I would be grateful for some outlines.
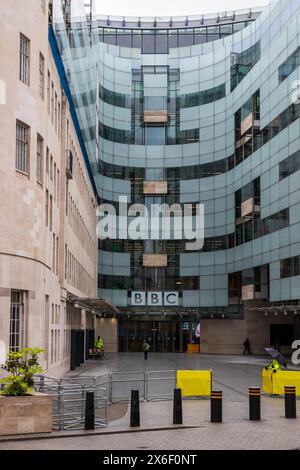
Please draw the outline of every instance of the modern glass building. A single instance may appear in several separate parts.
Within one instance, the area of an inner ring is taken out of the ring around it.
[[[299,336],[300,298],[300,141],[299,128],[300,106],[297,100],[300,57],[300,2],[296,0],[273,0],[263,9],[251,9],[223,14],[181,18],[116,18],[97,15],[92,1],[74,0],[53,0],[49,33],[53,51],[69,86],[100,202],[112,205],[119,216],[119,197],[127,197],[128,208],[135,204],[143,204],[147,209],[153,204],[176,204],[177,210],[189,203],[191,215],[196,215],[196,203],[204,205],[204,244],[200,250],[187,250],[186,240],[177,238],[133,239],[126,235],[99,240],[98,295],[107,299],[120,310],[113,334],[117,336],[116,351],[140,351],[143,337],[150,339],[152,351],[173,352],[186,351],[199,341],[199,323],[202,352],[242,352],[244,339],[248,336],[254,352],[262,352],[264,347],[277,341],[289,347],[293,339]]]

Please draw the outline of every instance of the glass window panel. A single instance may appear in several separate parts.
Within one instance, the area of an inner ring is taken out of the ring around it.
[[[136,48],[141,49],[142,45],[142,31],[138,30],[133,30],[133,48]]]
[[[193,29],[179,29],[178,32],[178,47],[181,47],[193,45]]]
[[[155,45],[155,53],[158,54],[164,54],[168,53],[168,36],[166,31],[162,32],[163,31],[158,31],[156,32]]]
[[[168,37],[169,44],[169,48],[177,48],[178,46],[178,33],[177,29],[173,29],[175,30],[169,30],[168,34],[169,38]]]
[[[145,54],[154,54],[155,52],[155,32],[151,30],[145,30],[143,31],[142,40],[142,53]]]

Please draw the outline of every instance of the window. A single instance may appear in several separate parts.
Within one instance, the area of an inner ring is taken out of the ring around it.
[[[58,106],[58,137],[60,140],[61,134],[61,105],[59,101]]]
[[[50,161],[50,179],[53,180],[53,158],[51,154]]]
[[[55,362],[54,361],[54,332],[55,331],[51,330],[51,363]]]
[[[49,173],[49,149],[47,146],[46,153],[46,171],[48,175]]]
[[[285,178],[299,170],[300,170],[300,151],[298,151],[293,154],[281,162],[279,164],[279,176],[280,180],[284,179]]]
[[[50,191],[46,190],[46,194],[45,207],[45,221],[46,227],[48,227],[49,221],[49,192]]]
[[[52,197],[50,194],[50,213],[49,222],[50,220],[49,227],[50,231],[52,231],[53,214],[53,206]]]
[[[130,95],[127,95],[115,92],[105,88],[104,87],[100,85],[99,90],[99,96],[101,100],[105,102],[114,106],[126,108],[130,108],[131,106],[131,99]]]
[[[17,351],[25,346],[25,330],[24,301],[24,292],[20,291],[12,291],[11,294],[10,322],[10,330],[9,347],[10,351]]]
[[[59,264],[59,257],[58,259],[59,252],[58,254],[59,248],[59,239],[57,236],[56,241],[56,273],[58,276]]]
[[[181,108],[184,108],[198,106],[210,103],[218,100],[226,96],[226,90],[225,83],[214,88],[209,89],[199,92],[181,95],[180,99],[181,101]]]
[[[54,123],[54,84],[52,80],[51,87],[51,121],[53,125]]]
[[[40,52],[39,59],[39,93],[42,100],[44,100],[44,95],[45,77],[45,61],[44,57]]]
[[[44,141],[42,137],[38,134],[37,139],[37,151],[36,174],[37,182],[41,184],[43,184],[43,170],[44,166],[43,162],[44,146]]]
[[[283,64],[281,64],[278,70],[278,75],[279,83],[285,80],[300,64],[300,47],[298,47],[287,59]]]
[[[57,93],[55,93],[55,113],[54,120],[55,126],[55,130],[57,133],[58,118],[57,120],[58,116],[58,102]]]
[[[50,88],[51,82],[50,73],[48,70],[47,90],[47,109],[49,116],[50,114],[50,92],[51,94]]]
[[[296,256],[294,257],[285,259],[280,261],[280,277],[283,278],[289,277],[298,276],[300,275],[300,256]]]
[[[54,166],[53,177],[54,175],[53,182],[54,198],[54,202],[56,202],[56,188],[57,190],[56,181],[56,164],[54,161]]]
[[[29,86],[30,84],[30,40],[24,36],[25,35],[20,34],[20,49],[19,56],[20,54],[19,60],[20,64],[19,65],[19,77],[20,81]]]
[[[65,244],[65,279],[67,279],[68,275],[68,253],[67,244]]]
[[[60,196],[59,191],[60,193],[60,173],[58,169],[57,171],[57,206],[59,207]]]
[[[53,234],[52,254],[52,269],[55,274],[56,268],[55,270],[56,260],[56,238],[54,233]]]
[[[17,120],[16,129],[16,170],[24,173],[29,174],[29,127],[25,124]]]

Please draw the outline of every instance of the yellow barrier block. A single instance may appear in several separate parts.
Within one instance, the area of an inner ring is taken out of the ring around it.
[[[196,354],[194,353],[199,353],[200,351],[200,346],[199,344],[195,344],[189,343],[187,346],[187,353]]]
[[[264,368],[262,371],[262,392],[263,392],[270,395],[271,394],[273,394],[272,381],[272,376],[273,372]]]
[[[273,374],[273,394],[283,395],[284,393],[284,387],[288,385],[291,385],[296,387],[296,395],[300,396],[300,372],[296,371],[285,371],[281,370],[274,373]]]
[[[212,370],[197,371],[199,370],[177,370],[177,388],[181,389],[183,397],[192,396],[210,396],[212,387]]]
[[[300,371],[292,371],[280,370],[274,373],[273,371],[263,369],[262,374],[262,391],[268,394],[275,395],[284,395],[284,386],[296,386],[296,395],[300,397]]]

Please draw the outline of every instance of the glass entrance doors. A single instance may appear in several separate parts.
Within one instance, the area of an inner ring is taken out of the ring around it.
[[[199,340],[195,339],[195,333],[196,323],[188,321],[119,321],[119,352],[142,352],[142,340],[146,339],[150,345],[151,349],[151,352],[157,352],[161,353],[168,352],[186,352],[187,350],[188,344]]]

